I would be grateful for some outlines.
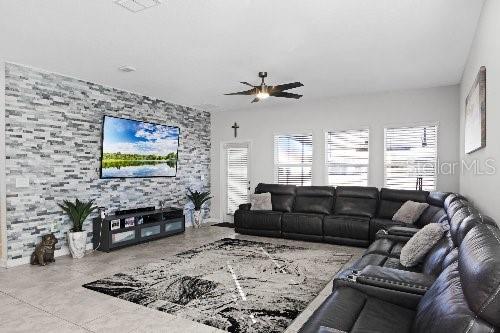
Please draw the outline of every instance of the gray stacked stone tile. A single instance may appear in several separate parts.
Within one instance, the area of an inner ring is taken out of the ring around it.
[[[186,191],[187,187],[205,190],[209,190],[210,146],[210,113],[93,83],[8,63],[6,69],[6,160],[8,260],[29,257],[40,237],[55,227],[59,248],[66,244],[66,233],[71,225],[57,205],[61,200],[78,198],[82,200],[95,199],[98,206],[104,206],[110,211],[121,209],[153,205],[158,206],[160,200],[166,200],[167,205],[186,207]],[[177,176],[173,178],[99,179],[102,121],[104,115],[128,118],[180,127],[181,133]],[[29,178],[29,187],[15,186],[18,178]],[[91,224],[89,219],[85,227],[89,232],[88,242],[91,242]]]

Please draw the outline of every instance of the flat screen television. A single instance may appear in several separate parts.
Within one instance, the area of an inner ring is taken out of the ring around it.
[[[178,151],[180,131],[179,127],[163,125],[109,116],[104,116],[103,122],[100,178],[134,178],[157,177],[175,177],[177,172]]]

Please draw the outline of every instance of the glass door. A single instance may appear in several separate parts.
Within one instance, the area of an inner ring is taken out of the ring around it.
[[[232,217],[240,204],[248,202],[248,197],[250,189],[249,168],[249,157],[250,147],[248,142],[242,143],[228,143],[224,145],[225,167],[226,174],[225,181],[225,220],[232,221]]]

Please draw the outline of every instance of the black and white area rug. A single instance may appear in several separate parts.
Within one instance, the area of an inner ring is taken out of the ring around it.
[[[225,238],[215,242],[177,254],[173,257],[143,266],[83,285],[86,288],[221,329],[231,332],[283,332],[319,293],[350,258],[351,254],[317,249],[244,240]]]

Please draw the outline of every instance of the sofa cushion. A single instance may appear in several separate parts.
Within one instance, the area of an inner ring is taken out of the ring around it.
[[[488,224],[489,221],[485,221],[484,217],[476,212],[472,212],[472,214],[464,218],[455,231],[455,236],[458,244],[461,244],[468,233],[471,230],[476,226],[480,224]],[[494,226],[497,227],[496,223]]]
[[[323,236],[323,219],[324,215],[319,214],[297,213],[284,213],[282,219],[282,232],[292,234],[301,234],[310,235]]]
[[[275,230],[281,231],[282,217],[282,212],[266,211],[253,211],[238,210],[235,212],[234,221],[236,228],[247,229]]]
[[[408,267],[413,267],[422,261],[431,249],[443,236],[445,230],[441,224],[433,223],[424,227],[415,234],[404,246],[401,250],[400,261],[403,266]]]
[[[442,223],[447,216],[446,211],[444,207],[446,199],[450,196],[450,193],[444,192],[433,191],[428,194],[427,201],[429,205],[425,211],[421,215],[414,225],[420,228],[430,223]]]
[[[363,240],[369,241],[369,224],[370,220],[368,217],[354,216],[330,215],[325,217],[323,221],[324,235],[327,236],[332,236],[342,238],[347,238]]]
[[[389,257],[387,255],[376,253],[367,253],[369,254],[364,254],[362,257],[355,261],[353,265],[349,269],[361,270],[365,267],[369,265],[385,266],[384,265],[385,263]]]
[[[272,201],[272,206],[274,211],[283,212],[291,212],[293,207],[295,196],[296,186],[292,185],[288,185],[270,184],[259,183],[255,189],[255,193],[259,194],[268,192],[271,193]]]
[[[418,220],[414,223],[414,226],[421,228],[426,225],[430,223],[442,223],[447,217],[446,211],[441,207],[437,206],[429,205],[420,216]]]
[[[445,198],[443,205],[444,210],[448,210],[449,207],[454,201],[459,200],[467,201],[467,199],[461,195],[460,194],[452,193]]]
[[[468,201],[460,199],[457,199],[450,204],[446,210],[448,217],[451,220],[454,215],[463,207],[472,207],[472,206]]]
[[[455,247],[449,231],[439,241],[439,242],[432,247],[427,254],[421,266],[421,272],[427,275],[436,276],[440,274],[444,268],[448,266],[453,259],[450,253]],[[388,238],[381,238],[374,241],[367,249],[363,255],[368,257],[367,260],[370,259],[367,255],[374,254],[380,255],[382,257],[372,257],[371,260],[376,259],[375,264],[383,266],[394,264],[385,262],[390,258],[399,259],[402,249],[405,243],[400,241]],[[401,269],[408,270],[415,270],[415,268],[406,268],[401,265]],[[420,271],[419,267],[416,271]]]
[[[429,207],[429,203],[421,203],[408,200],[399,208],[397,212],[393,215],[392,220],[397,222],[401,222],[407,224],[412,224],[416,222],[420,217],[425,210]]]
[[[449,192],[430,191],[427,198],[427,203],[430,205],[440,207],[440,208],[444,208],[444,203],[446,199],[450,194]]]
[[[461,242],[465,236],[465,235],[469,230],[461,228],[463,221],[468,217],[476,213],[470,206],[463,206],[454,214],[449,223],[451,236],[456,247],[460,246]]]
[[[461,283],[465,298],[471,310],[481,318],[489,323],[498,327],[500,326],[500,229],[488,225],[480,224],[468,232],[460,246],[458,261]]]
[[[460,246],[458,258],[446,267],[423,297],[417,308],[417,313],[413,328],[413,332],[495,332],[495,326],[500,326],[500,292],[500,231],[495,227],[481,223],[468,232]]]
[[[417,232],[421,229],[414,226],[410,226],[404,225],[402,226],[393,226],[388,229],[387,230],[387,237],[390,238],[393,236],[402,237],[398,239],[401,241],[406,241],[410,238]]]
[[[450,252],[455,248],[449,232],[447,232],[431,249],[427,254],[422,264],[422,273],[433,276],[437,276],[448,266],[449,262],[445,262]]]
[[[439,332],[494,332],[491,326],[476,316],[476,314],[469,308],[463,292],[457,260],[445,268],[431,287],[422,298],[418,305],[415,320],[411,331],[416,333]]]
[[[334,210],[335,214],[343,215],[372,217],[375,216],[378,200],[378,189],[374,187],[341,186],[336,189],[335,209]]]
[[[335,290],[312,315],[299,331],[301,333],[317,333],[321,326],[347,332],[360,332],[399,333],[410,332],[415,313],[414,311],[371,297],[360,291],[346,287],[342,287]]]
[[[272,206],[271,195],[270,193],[263,193],[259,194],[251,194],[249,195],[250,203],[250,209],[253,210],[272,210]]]
[[[376,233],[380,230],[386,230],[391,227],[394,226],[401,226],[405,224],[397,222],[396,222],[391,219],[381,218],[372,218],[370,221],[370,240],[373,241],[376,239]]]
[[[369,265],[373,265],[377,266],[403,270],[415,272],[421,272],[423,266],[419,265],[412,267],[405,267],[400,264],[399,258],[392,257],[388,255],[384,254],[374,253],[369,253],[364,255],[356,261],[350,268],[356,270],[361,270]]]
[[[427,202],[427,197],[429,192],[425,191],[407,190],[398,190],[392,189],[382,188],[380,192],[380,202],[377,217],[387,219],[391,219],[396,212],[402,205],[406,201],[410,200],[418,202]]]
[[[372,254],[381,254],[385,255],[389,257],[399,258],[401,250],[405,243],[395,240],[388,238],[381,238],[374,241],[367,249],[363,255]]]
[[[294,207],[293,208],[293,212],[302,213],[329,214],[331,213],[333,207],[335,190],[333,187],[323,186],[304,186],[300,187],[297,187]]]

